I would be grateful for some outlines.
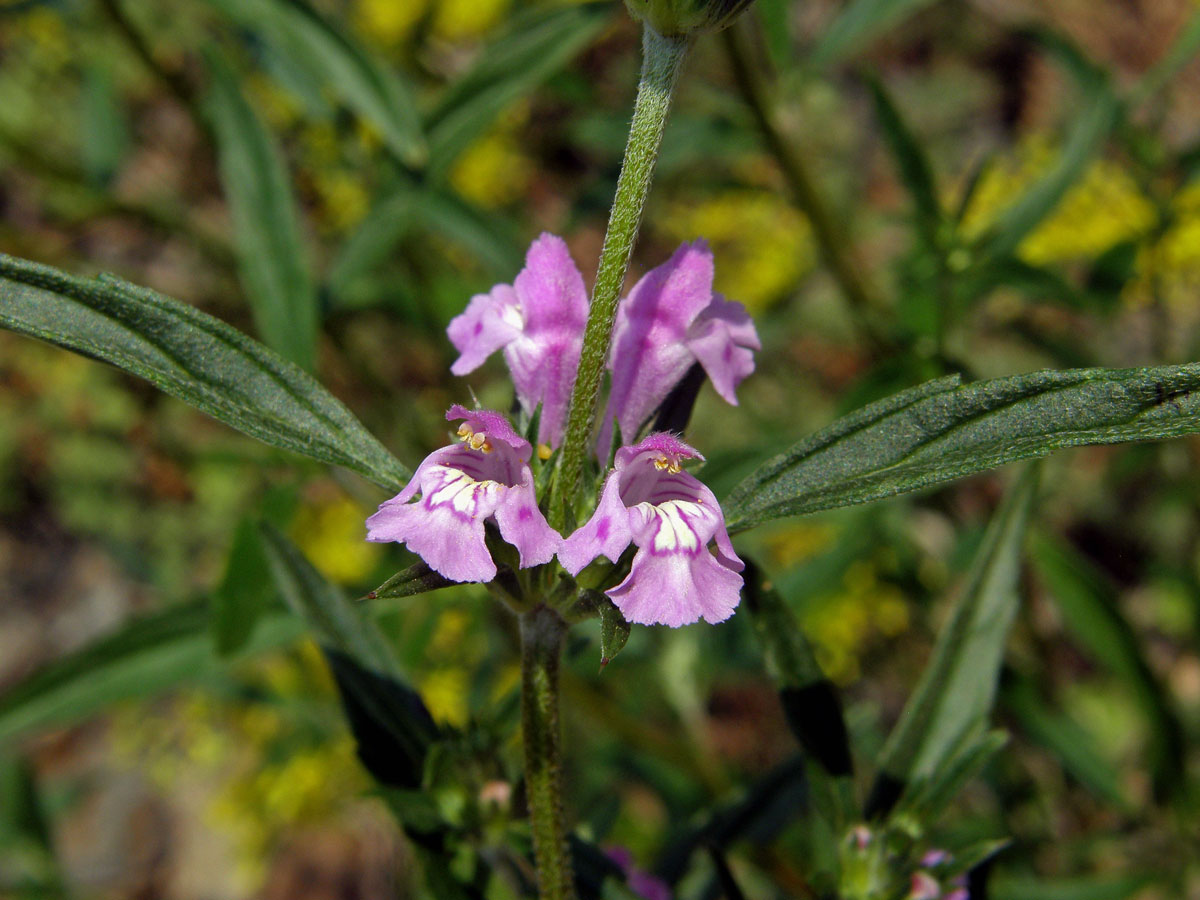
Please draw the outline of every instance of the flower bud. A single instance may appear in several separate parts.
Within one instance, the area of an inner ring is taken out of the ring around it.
[[[668,37],[687,36],[724,29],[754,0],[624,0],[630,12],[660,34]]]

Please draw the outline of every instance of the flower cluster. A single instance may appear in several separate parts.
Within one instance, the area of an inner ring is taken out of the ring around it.
[[[702,620],[715,623],[727,619],[738,604],[743,564],[734,552],[716,496],[681,465],[701,455],[673,434],[657,433],[638,439],[652,415],[688,371],[698,363],[722,398],[735,405],[737,385],[754,370],[754,353],[761,345],[745,308],[713,292],[713,258],[704,242],[682,245],[667,262],[647,273],[620,303],[608,363],[612,385],[596,454],[601,464],[608,460],[615,420],[621,443],[592,517],[566,539],[549,525],[536,499],[531,446],[500,413],[452,406],[446,418],[460,422],[459,443],[436,450],[421,463],[409,484],[367,521],[369,541],[401,541],[447,579],[488,583],[498,572],[487,542],[499,539],[517,549],[520,569],[547,564],[555,557],[573,577],[599,557],[621,565],[631,544],[635,547],[626,577],[606,592],[629,622],[678,626]],[[536,440],[553,451],[563,439],[570,397],[581,354],[589,303],[583,280],[562,239],[545,233],[532,244],[517,279],[473,298],[465,311],[451,322],[447,333],[460,355],[451,368],[459,376],[473,371],[496,351],[503,351],[523,413],[538,420]]]

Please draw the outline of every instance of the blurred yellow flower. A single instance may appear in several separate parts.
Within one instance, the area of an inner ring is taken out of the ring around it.
[[[669,206],[660,218],[662,232],[673,241],[684,242],[703,236],[708,240],[718,261],[715,272],[715,288],[729,298],[743,303],[752,314],[762,311],[785,296],[814,265],[816,258],[808,223],[786,200],[768,190],[740,189],[729,191],[704,199],[676,203]]]
[[[419,686],[419,692],[435,721],[458,727],[466,726],[469,716],[469,679],[465,669],[457,667],[434,669],[422,679]]]
[[[1101,159],[1091,164],[1081,179],[1069,190],[1051,213],[1021,243],[1017,254],[1025,261],[1036,265],[1094,258],[1118,243],[1138,238],[1151,230],[1156,222],[1155,210],[1132,177],[1116,163]],[[1057,161],[1059,151],[1044,135],[1027,138],[1010,157],[986,169],[977,186],[962,222],[963,237],[972,239],[984,233],[1008,207]]]
[[[429,0],[356,0],[351,15],[352,21],[360,33],[382,45],[395,45],[403,42],[426,13],[429,6]]]
[[[804,630],[812,639],[817,660],[827,675],[838,684],[847,684],[857,679],[860,673],[860,655],[875,637],[893,637],[907,630],[909,626],[908,606],[902,592],[895,586],[879,581],[876,563],[860,561],[850,566],[843,579],[843,589],[835,596],[816,605],[803,616]]]
[[[339,584],[359,584],[369,575],[379,560],[382,549],[380,545],[366,542],[363,522],[369,512],[343,494],[306,504],[298,510],[290,529],[293,538],[307,557],[320,572]]]
[[[498,125],[466,149],[453,166],[450,177],[453,185],[463,197],[486,209],[494,209],[516,202],[525,196],[535,174],[533,161],[523,152],[517,134],[527,117],[526,110],[521,110],[504,118]]]
[[[1136,275],[1125,291],[1124,299],[1131,304],[1142,305],[1157,297],[1169,304],[1194,304],[1196,295],[1200,290],[1200,182],[1193,182],[1183,187],[1172,199],[1169,217],[1170,224],[1157,240],[1140,247],[1136,263]]]
[[[768,550],[773,566],[782,569],[794,566],[828,548],[835,535],[834,529],[829,525],[804,522],[795,522],[769,534],[766,540]]]
[[[23,25],[25,32],[40,55],[52,69],[62,68],[76,58],[76,54],[71,44],[66,25],[61,15],[46,4],[32,7],[24,16],[16,20],[19,25]]]
[[[433,29],[436,35],[449,41],[457,41],[481,36],[495,26],[507,12],[511,4],[511,0],[438,0],[433,18]]]
[[[348,231],[366,216],[370,208],[370,197],[360,178],[353,173],[341,170],[334,170],[314,174],[313,183],[319,202],[320,221],[325,230],[336,233]]]

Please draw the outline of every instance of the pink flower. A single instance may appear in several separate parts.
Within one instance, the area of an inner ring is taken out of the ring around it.
[[[937,880],[932,875],[922,870],[912,873],[910,891],[907,900],[938,900],[941,896],[941,889]]]
[[[703,240],[681,246],[668,261],[644,275],[620,304],[614,328],[609,367],[612,372],[611,393],[597,448],[604,457],[611,440],[611,421],[616,418],[624,442],[635,440],[637,432],[694,363],[700,363],[719,395],[732,405],[737,405],[736,388],[754,369],[754,351],[762,349],[754,326],[744,306],[713,293],[714,257]]]
[[[517,548],[522,569],[550,562],[563,541],[560,535],[549,526],[537,505],[530,465],[531,445],[517,434],[501,414],[486,410],[468,410],[456,404],[447,413],[447,420],[466,420],[458,431],[463,443],[438,449],[425,458],[406,487],[367,520],[368,541],[402,541],[436,571],[450,580],[465,582],[489,582],[498,572],[485,543],[485,521],[493,519],[503,539]],[[419,490],[421,497],[416,503],[409,503]]]
[[[605,850],[605,854],[620,868],[625,876],[627,886],[633,894],[645,900],[672,900],[671,890],[665,882],[635,866],[631,851],[622,846],[614,846]]]
[[[489,293],[474,296],[465,311],[450,322],[447,335],[461,354],[450,369],[456,375],[464,375],[479,367],[493,352],[503,349],[520,404],[529,415],[541,404],[538,442],[556,446],[561,442],[569,400],[580,356],[589,302],[582,278],[562,239],[545,232],[528,248],[525,266],[511,285],[497,285]]]
[[[662,624],[676,627],[698,621],[719,622],[729,617],[738,604],[744,566],[733,550],[720,508],[713,493],[695,477],[680,468],[680,459],[701,457],[694,449],[668,433],[648,435],[640,444],[617,450],[614,470],[608,475],[599,504],[590,520],[565,540],[557,556],[565,569],[574,576],[601,554],[615,563],[632,541],[638,548],[629,574],[622,583],[606,592],[628,621],[645,625]],[[715,556],[707,547],[715,539]]]

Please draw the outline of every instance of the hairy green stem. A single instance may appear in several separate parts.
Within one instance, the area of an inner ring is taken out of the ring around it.
[[[846,298],[854,315],[867,338],[877,346],[883,342],[871,320],[872,311],[878,308],[873,290],[862,274],[865,270],[857,255],[842,223],[832,214],[818,188],[806,161],[792,140],[786,139],[777,121],[761,70],[757,67],[741,23],[723,31],[722,36],[737,86],[754,116],[768,150],[775,156],[796,205],[807,217],[823,260]]]
[[[526,787],[536,862],[540,900],[575,900],[574,878],[565,826],[562,798],[562,771],[559,718],[559,691],[558,676],[566,625],[554,610],[540,606],[520,616],[522,659],[522,729]]]
[[[566,507],[578,490],[584,460],[589,453],[595,412],[619,297],[636,240],[653,175],[674,89],[691,41],[685,37],[665,37],[646,26],[643,37],[643,66],[627,146],[600,258],[585,331],[579,368],[570,402],[561,466],[550,508],[551,523],[561,529],[566,521]]]

